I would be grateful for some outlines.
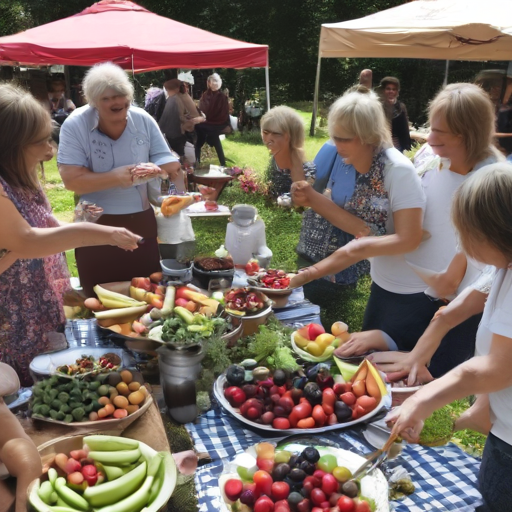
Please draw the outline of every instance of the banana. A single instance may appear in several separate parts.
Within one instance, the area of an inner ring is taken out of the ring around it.
[[[130,472],[112,481],[96,486],[89,486],[84,492],[84,498],[94,507],[101,507],[119,502],[133,493],[140,487],[146,476],[147,464],[144,462]]]
[[[100,301],[106,308],[113,309],[120,309],[130,307],[143,306],[147,307],[147,303],[134,300],[130,302],[123,302],[115,300],[108,298],[104,298]]]
[[[110,465],[117,465],[130,464],[138,460],[141,455],[139,448],[132,450],[110,451],[90,451],[88,457],[94,460],[103,464]]]
[[[55,489],[59,497],[71,508],[73,508],[79,511],[85,511],[89,510],[89,503],[81,496],[70,488],[66,486],[66,480],[62,477],[58,477],[55,483]]]
[[[102,465],[105,474],[109,482],[114,480],[124,475],[125,474],[124,470],[120,467],[114,466],[108,466]]]
[[[93,289],[96,294],[101,302],[105,299],[115,300],[115,301],[130,305],[135,300],[125,295],[102,288],[100,285],[96,285]]]
[[[133,450],[139,448],[139,442],[136,440],[124,437],[104,435],[91,435],[83,437],[83,443],[87,445],[91,451],[110,451]]]
[[[153,483],[163,459],[163,455],[161,453],[157,453],[149,463],[147,476],[144,482],[140,488],[130,496],[114,504],[96,510],[96,512],[138,512],[145,507],[149,500],[150,493]]]

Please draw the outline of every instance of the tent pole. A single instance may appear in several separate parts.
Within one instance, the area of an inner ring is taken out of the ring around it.
[[[310,131],[310,136],[314,136],[316,123],[317,112],[318,106],[319,84],[320,78],[321,60],[320,47],[319,43],[319,49],[317,67],[316,77],[315,84],[314,99],[312,117]]]
[[[443,83],[443,87],[445,87],[448,83],[449,64],[451,62],[448,60],[446,60],[445,73]]]
[[[269,68],[268,63],[265,68],[265,79],[266,87],[267,107],[267,111],[270,110],[270,97],[269,78]]]

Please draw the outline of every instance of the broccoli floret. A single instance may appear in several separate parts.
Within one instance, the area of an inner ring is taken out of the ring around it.
[[[43,398],[36,398],[31,401],[32,408],[33,407],[37,405],[40,405],[44,403],[42,399]]]
[[[50,416],[53,420],[57,420],[58,413],[57,411],[52,409],[52,410],[49,411]]]
[[[68,402],[70,398],[70,395],[66,392],[64,391],[59,393],[57,398],[63,403],[63,404]]]
[[[82,394],[79,388],[74,387],[69,393],[70,400],[79,401],[83,400],[82,399]]]
[[[61,411],[57,412],[56,420],[57,419],[59,421],[63,421],[65,417],[65,413]]]
[[[67,414],[71,412],[71,407],[67,404],[63,404],[59,410],[59,411],[65,413],[63,414]]]
[[[84,401],[88,401],[97,400],[99,399],[99,395],[97,393],[89,391],[85,391],[82,396]]]
[[[51,404],[50,404],[52,408],[53,409],[57,411],[58,411],[63,404],[60,400],[56,399],[54,400],[53,400]]]
[[[97,380],[96,381],[90,382],[88,386],[89,390],[91,391],[95,391],[99,388],[102,383],[101,381]],[[107,376],[109,375],[107,374],[106,374]]]
[[[70,414],[66,414],[64,420],[64,422],[69,423],[73,422],[73,416]]]
[[[33,386],[33,395],[36,397],[42,397],[44,393],[43,388],[37,384]]]
[[[77,408],[82,407],[82,401],[70,400],[68,403],[68,404],[72,410],[73,409]]]
[[[92,412],[94,405],[94,401],[83,407],[85,411],[87,414],[91,412]]]
[[[50,412],[50,408],[49,405],[45,404],[41,405],[39,410],[38,413],[45,417],[48,417]]]
[[[48,384],[52,387],[54,387],[58,385],[59,384],[58,377],[54,375],[48,379]]]
[[[42,406],[43,405],[39,404],[32,407],[32,414],[35,415],[40,415],[41,413],[40,411]]]
[[[73,418],[78,422],[82,420],[83,419],[85,415],[85,411],[83,407],[79,407],[74,409],[73,409],[71,415],[72,413]]]
[[[208,392],[202,391],[197,393],[196,398],[196,403],[197,407],[200,412],[207,412],[211,407],[211,403],[210,398]]]
[[[79,386],[77,387],[82,390],[87,389],[88,385],[88,383],[87,382],[83,380],[79,380],[78,382]]]

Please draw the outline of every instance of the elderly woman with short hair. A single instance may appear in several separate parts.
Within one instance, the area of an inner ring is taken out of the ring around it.
[[[260,124],[262,140],[271,154],[271,159],[267,177],[271,196],[275,199],[283,194],[290,192],[292,182],[310,179],[314,181],[315,171],[315,163],[307,161],[304,150],[305,137],[303,120],[296,111],[286,106],[277,106],[268,111],[261,119]]]
[[[134,185],[132,171],[138,164],[144,163],[148,169],[159,167],[173,179],[180,167],[176,157],[172,155],[154,119],[142,109],[132,106],[133,86],[122,69],[112,63],[97,64],[89,70],[83,81],[83,90],[89,104],[74,111],[61,127],[61,139],[57,159],[60,173],[66,188],[80,195],[82,200],[90,201],[103,209],[103,214],[98,221],[99,224],[125,227],[144,237],[145,242],[138,250],[128,254],[116,248],[106,246],[76,249],[76,256],[78,272],[85,294],[90,295],[95,284],[110,281],[124,281],[138,275],[144,276],[160,270],[156,220],[148,198],[148,192],[151,186],[156,186],[157,180],[151,182]]]

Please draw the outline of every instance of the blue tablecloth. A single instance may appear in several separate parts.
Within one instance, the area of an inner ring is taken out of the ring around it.
[[[397,512],[452,511],[473,511],[481,502],[481,496],[477,489],[477,475],[480,462],[464,452],[455,445],[451,443],[444,447],[428,448],[415,445],[407,445],[398,458],[388,464],[390,468],[401,465],[408,471],[416,488],[415,493],[403,500],[391,502],[391,508]],[[245,450],[248,446],[258,443],[263,439],[265,432],[253,431],[224,411],[217,407],[199,418],[197,423],[186,425],[199,452],[208,452],[213,462],[197,469],[195,478],[199,499],[199,512],[212,512],[220,510],[221,499],[218,487],[218,478],[224,467],[224,462],[230,461],[236,454]],[[327,432],[321,436],[322,440],[335,443],[341,448],[363,454],[374,451],[361,434],[361,429],[350,429]]]

